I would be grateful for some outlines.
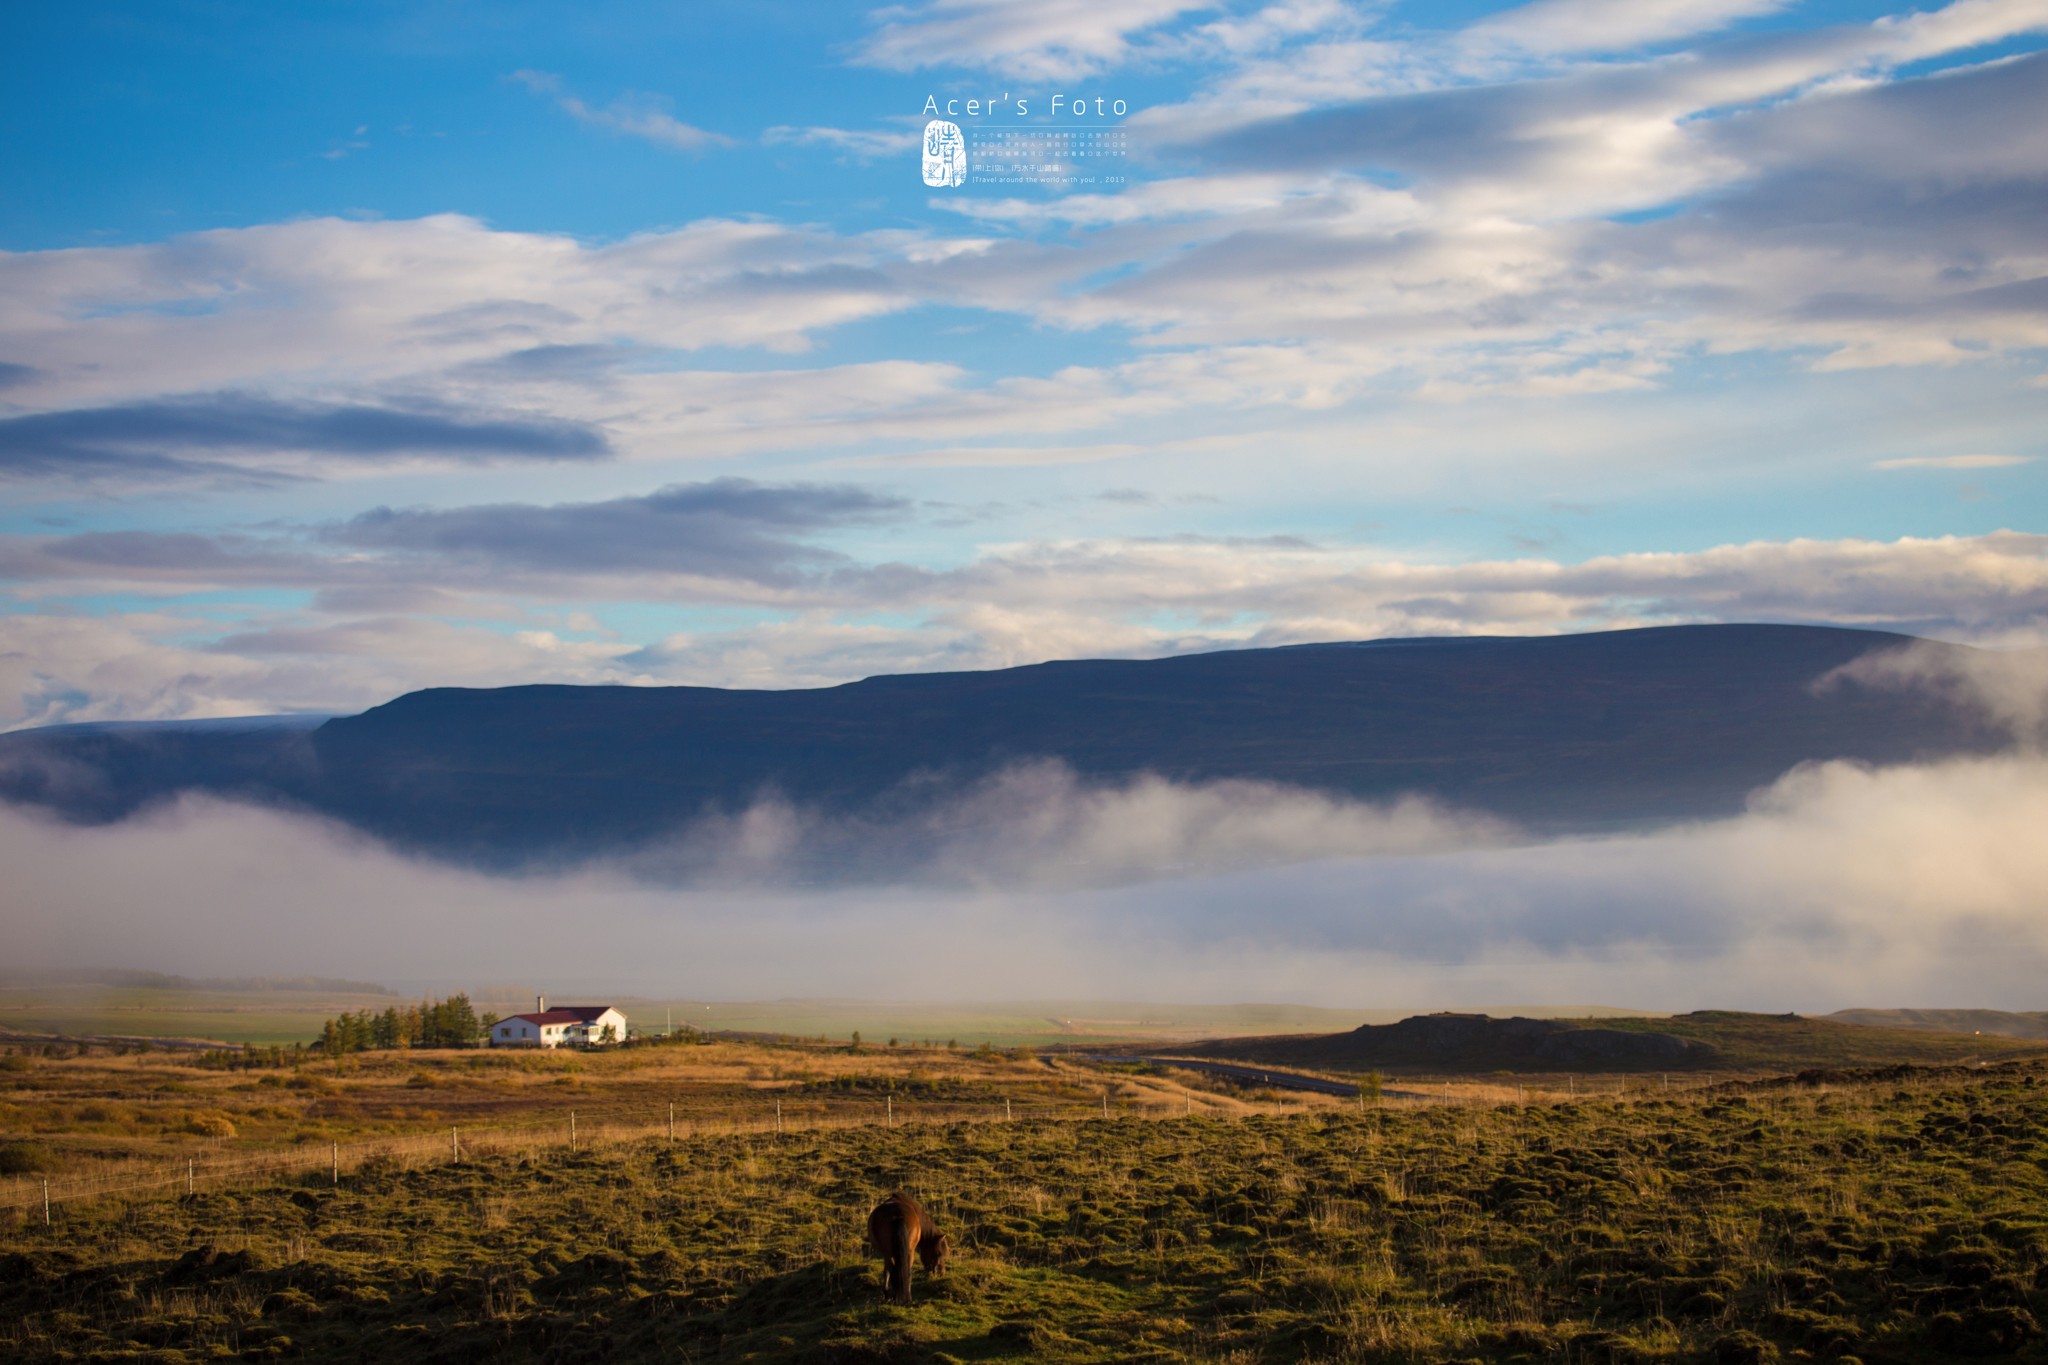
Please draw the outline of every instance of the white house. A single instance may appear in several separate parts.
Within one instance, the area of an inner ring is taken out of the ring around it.
[[[626,1018],[617,1008],[610,1005],[546,1007],[544,997],[537,997],[535,1011],[501,1019],[491,1028],[491,1046],[523,1046],[549,1048],[564,1046],[590,1046],[621,1042],[626,1039]]]

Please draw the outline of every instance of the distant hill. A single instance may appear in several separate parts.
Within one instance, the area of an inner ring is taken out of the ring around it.
[[[2016,1038],[2048,1040],[2048,1011],[2022,1012],[1962,1009],[1853,1009],[1838,1011],[1825,1017],[1831,1020],[1853,1025],[1899,1029],[1932,1030],[1958,1034],[1981,1034]]]
[[[83,822],[111,821],[183,792],[199,791],[317,811],[407,848],[501,867],[570,860],[640,846],[709,811],[735,811],[770,793],[823,813],[880,821],[935,808],[963,787],[1017,762],[1058,759],[1086,779],[1116,781],[1146,772],[1188,782],[1247,778],[1371,800],[1416,793],[1515,820],[1542,834],[1610,830],[1739,812],[1746,795],[1804,761],[1849,758],[1878,764],[1997,748],[2001,737],[1957,708],[1911,692],[1846,685],[1817,693],[1815,680],[1868,652],[1905,645],[1909,636],[1820,627],[1721,624],[1552,637],[1391,640],[1221,652],[1146,661],[1078,660],[983,672],[882,676],[838,687],[787,691],[561,686],[426,690],[326,723],[64,727],[0,735],[0,796]],[[852,836],[820,861],[833,876],[891,856]]]
[[[1177,1050],[1188,1054],[1353,1073],[1472,1074],[1495,1072],[1640,1072],[1697,1070],[1745,1071],[1990,1061],[2048,1053],[2048,1048],[2009,1039],[1867,1027],[1802,1016],[1705,1011],[1673,1016],[1572,1021],[1443,1014],[1416,1016],[1393,1024],[1365,1025],[1347,1033],[1218,1039]]]
[[[313,976],[263,976],[224,978],[194,978],[151,971],[118,969],[0,971],[0,987],[69,986],[79,985],[169,991],[218,992],[273,992],[294,991],[327,994],[395,995],[390,988],[372,982]]]

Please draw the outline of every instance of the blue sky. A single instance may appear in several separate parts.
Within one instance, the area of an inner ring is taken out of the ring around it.
[[[2036,640],[2048,606],[2048,145],[2048,4],[1971,0],[1926,9],[1735,0],[1542,0],[1517,6],[1126,0],[915,0],[899,5],[13,5],[0,20],[8,181],[0,226],[0,724],[357,709],[416,686],[544,681],[813,686],[878,672],[1400,634],[1531,633],[1683,620],[1838,620],[1997,644]],[[924,103],[1005,94],[1034,102],[1027,118],[964,118],[1052,127],[1051,96],[1124,99],[1129,158],[1096,163],[1097,182],[927,188],[917,155]]]

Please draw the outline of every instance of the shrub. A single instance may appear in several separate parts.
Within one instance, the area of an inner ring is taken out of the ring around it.
[[[196,1114],[185,1123],[185,1131],[200,1136],[219,1139],[228,1139],[236,1136],[236,1127],[226,1115],[215,1113]]]
[[[54,1169],[55,1162],[51,1152],[41,1144],[24,1141],[17,1141],[0,1144],[0,1175],[30,1174]]]

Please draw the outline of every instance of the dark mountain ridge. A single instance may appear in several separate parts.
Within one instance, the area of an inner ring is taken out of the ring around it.
[[[1779,1071],[1885,1065],[1975,1065],[2041,1056],[2041,1041],[1850,1024],[1834,1019],[1705,1009],[1679,1015],[1572,1019],[1497,1018],[1474,1014],[1438,1013],[1326,1035],[1285,1035],[1211,1040],[1176,1049],[1176,1053],[1274,1066],[1300,1066],[1341,1073],[1454,1074],[1581,1072]]]
[[[1867,652],[1906,645],[1911,636],[1823,627],[1728,625],[1659,628],[1569,636],[1395,640],[1220,652],[1144,661],[1063,661],[994,671],[882,676],[831,688],[773,691],[689,687],[551,686],[419,690],[362,713],[317,724],[62,727],[0,735],[0,796],[84,822],[110,821],[189,790],[289,806],[339,819],[404,847],[497,866],[570,859],[634,847],[711,812],[735,812],[768,794],[826,814],[876,819],[928,808],[1014,764],[1057,760],[1086,780],[1116,782],[1147,773],[1182,782],[1252,780],[1377,801],[1412,793],[1505,817],[1543,834],[1622,828],[1738,812],[1747,794],[1801,762],[1839,758],[1886,763],[1997,748],[2000,736],[1962,710],[1914,692],[1815,682]]]
[[[1411,1017],[1392,1024],[1365,1024],[1350,1032],[1332,1035],[1216,1040],[1185,1049],[1191,1053],[1278,1063],[1282,1058],[1298,1064],[1345,1071],[1373,1069],[1464,1073],[1505,1070],[1521,1072],[1680,1069],[1715,1067],[1723,1056],[1712,1043],[1643,1028],[1616,1028],[1592,1022],[1518,1017],[1503,1018],[1446,1012]]]

